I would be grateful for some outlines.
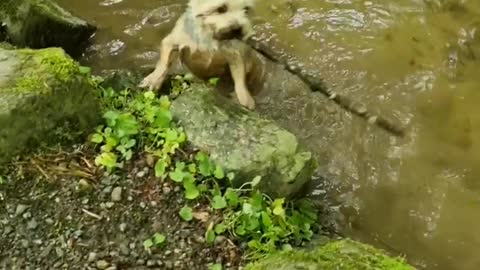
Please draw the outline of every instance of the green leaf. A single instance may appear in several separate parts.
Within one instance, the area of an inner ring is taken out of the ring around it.
[[[246,228],[242,225],[240,225],[235,228],[235,233],[240,236],[244,236],[246,232],[245,229]]]
[[[180,210],[179,214],[182,219],[186,221],[191,221],[193,219],[192,208],[188,207],[189,206],[185,206]]]
[[[166,171],[167,163],[164,159],[160,159],[156,162],[155,167],[155,176],[159,178],[165,176]]]
[[[267,228],[271,227],[273,224],[272,220],[267,212],[263,211],[261,214],[262,222],[263,225]]]
[[[166,109],[164,110],[169,110],[170,106],[170,101],[167,96],[161,96],[159,100],[159,101],[161,108]]]
[[[185,198],[189,200],[193,200],[199,197],[200,193],[200,192],[194,183],[186,182],[184,183],[185,193]]]
[[[206,242],[210,244],[214,242],[216,237],[215,233],[212,229],[208,229],[205,234],[205,236]]]
[[[80,66],[79,69],[79,73],[85,75],[89,75],[91,72],[91,68],[86,66]]]
[[[185,176],[184,172],[176,168],[174,172],[170,172],[169,175],[171,179],[172,180],[178,183],[181,183],[183,180]]]
[[[209,84],[213,86],[216,86],[218,83],[220,79],[217,77],[212,77],[214,78],[210,78],[208,81]]]
[[[283,244],[282,247],[282,251],[292,251],[293,249],[293,247],[289,244]]]
[[[103,135],[98,133],[94,133],[96,134],[93,134],[90,140],[90,141],[94,143],[99,144],[103,142]]]
[[[97,166],[101,165],[106,167],[109,168],[113,168],[117,166],[117,155],[113,153],[109,152],[104,152],[106,153],[103,153],[95,159],[95,163]]]
[[[254,213],[253,209],[251,204],[247,203],[244,203],[242,207],[242,210],[244,214],[251,215]]]
[[[136,141],[135,139],[131,139],[127,141],[126,142],[124,145],[126,148],[131,148],[135,146],[136,142]]]
[[[152,239],[148,239],[144,241],[143,244],[144,248],[147,250],[151,248],[151,246],[152,248],[154,244]]]
[[[222,270],[223,268],[224,267],[220,264],[213,264],[209,266],[208,269],[209,270]]]
[[[160,109],[156,114],[154,123],[155,127],[162,128],[166,128],[170,127],[170,124],[172,120],[172,116],[170,111],[165,109]]]
[[[190,164],[186,167],[188,167],[188,171],[193,174],[195,174],[197,172],[197,168],[195,164],[193,163]]]
[[[246,229],[250,231],[254,232],[259,228],[260,224],[258,220],[255,216],[253,216],[248,219]]]
[[[138,134],[139,130],[139,124],[134,116],[129,113],[124,113],[119,116],[116,120],[116,122],[115,129],[118,136],[121,137],[127,136],[134,135]]]
[[[119,140],[116,137],[112,136],[107,136],[106,139],[106,144],[105,146],[109,149],[111,150],[112,149],[118,145],[119,144]]]
[[[169,129],[166,130],[165,135],[165,140],[168,142],[176,142],[179,136],[178,132],[174,129],[169,128]]]
[[[222,209],[226,207],[227,205],[227,203],[224,197],[218,195],[213,197],[212,205],[213,209]]]
[[[262,176],[257,176],[252,180],[251,185],[253,187],[257,186],[260,182],[262,178]]]
[[[119,112],[115,111],[106,111],[103,116],[107,122],[107,125],[111,127],[114,127],[116,125],[116,121],[120,114]]]
[[[225,175],[222,167],[218,165],[217,165],[215,170],[214,175],[215,178],[220,180],[221,179],[225,178]]]
[[[207,177],[212,175],[212,167],[213,167],[207,155],[208,154],[206,154],[202,152],[198,152],[196,156],[196,160],[199,162],[198,167],[199,171],[202,176]]]
[[[220,224],[215,225],[214,230],[217,235],[220,235],[224,233],[227,229],[227,227],[222,223],[218,223]]]
[[[236,191],[230,188],[228,188],[225,193],[225,198],[227,199],[228,205],[229,206],[233,208],[238,206],[240,200],[239,196]]]
[[[161,245],[161,244],[165,243],[166,239],[165,235],[159,233],[155,233],[153,237],[153,243],[157,246]]]
[[[252,207],[253,211],[257,212],[262,210],[264,207],[263,208],[264,199],[263,195],[259,192],[257,191],[252,195],[249,201]]]
[[[131,160],[131,159],[133,155],[133,151],[131,150],[127,150],[123,155],[124,158],[126,158],[124,159],[128,161]]]
[[[144,97],[149,100],[153,100],[155,97],[155,93],[152,91],[147,91],[144,93]]]
[[[273,213],[277,216],[285,217],[285,211],[283,207],[285,200],[284,198],[280,198],[282,199],[277,199],[272,203]]]

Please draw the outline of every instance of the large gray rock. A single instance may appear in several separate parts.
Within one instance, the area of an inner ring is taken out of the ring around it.
[[[191,89],[181,94],[172,104],[171,109],[174,117],[185,129],[188,139],[196,148],[209,153],[212,160],[223,167],[228,172],[234,172],[237,176],[234,181],[234,186],[240,186],[244,183],[250,181],[257,176],[263,176],[258,188],[273,197],[290,197],[298,193],[312,177],[316,164],[311,153],[303,148],[293,134],[281,128],[272,121],[262,118],[257,114],[245,109],[213,91],[203,84],[194,84]]]
[[[99,123],[100,117],[100,109],[99,104],[94,93],[94,89],[87,76],[81,72],[80,66],[59,48],[52,48],[39,50],[25,49],[14,50],[0,47],[0,163],[7,161],[13,156],[31,149],[40,143],[56,143],[65,138],[73,137],[89,131]]]
[[[281,270],[295,270],[299,269],[312,270],[336,270],[340,269],[345,270],[368,270],[372,269],[379,270],[414,270],[415,268],[407,264],[401,259],[388,256],[383,251],[361,243],[349,240],[330,241],[327,244],[319,246],[310,250],[297,250],[270,255],[256,263],[247,266],[245,270],[268,270],[272,269]]]
[[[95,31],[95,27],[80,19],[74,16],[50,0],[0,0],[0,38],[2,37],[2,32],[7,40],[17,46],[34,48],[61,47],[70,54],[75,54],[79,53],[88,39]]]

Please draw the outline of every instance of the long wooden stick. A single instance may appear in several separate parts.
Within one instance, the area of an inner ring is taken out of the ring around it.
[[[379,115],[372,114],[364,106],[355,106],[355,103],[348,98],[340,95],[332,91],[327,87],[321,79],[301,68],[300,66],[289,63],[285,56],[274,51],[266,44],[254,37],[251,37],[245,41],[247,44],[268,59],[283,66],[286,70],[300,78],[304,83],[308,85],[312,92],[319,92],[321,93],[341,107],[353,114],[367,121],[368,123],[373,124],[394,135],[400,137],[404,137],[405,133],[404,129]]]

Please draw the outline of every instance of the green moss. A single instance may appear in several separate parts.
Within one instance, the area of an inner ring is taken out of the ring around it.
[[[63,50],[55,48],[48,49],[40,50],[22,49],[16,51],[20,57],[30,60],[25,64],[20,72],[23,72],[22,76],[16,76],[16,79],[9,84],[14,86],[9,91],[20,93],[27,93],[32,91],[46,93],[58,84],[65,83],[71,80],[72,76],[79,75],[79,68],[73,59],[67,57]],[[55,85],[51,83],[55,81]]]
[[[247,266],[245,270],[267,270],[271,269],[282,270],[336,270],[340,269],[345,270],[368,270],[372,269],[379,270],[413,270],[415,268],[405,263],[403,259],[390,257],[382,251],[365,244],[350,240],[342,240],[338,241],[333,241],[313,250],[291,251],[271,255],[264,259],[254,264]]]
[[[13,155],[26,152],[33,149],[40,144],[46,144],[57,143],[67,138],[77,139],[80,134],[88,133],[100,120],[99,104],[95,97],[94,89],[89,79],[81,71],[77,63],[60,48],[48,48],[50,49],[34,50],[30,49],[10,50],[0,49],[0,59],[5,60],[0,63],[0,128],[0,163],[7,160]]]
[[[4,42],[0,42],[0,49],[4,49],[9,50],[15,49],[15,46],[11,45],[10,43]]]

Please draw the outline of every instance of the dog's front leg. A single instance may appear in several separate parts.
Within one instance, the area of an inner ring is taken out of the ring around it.
[[[150,90],[157,90],[160,88],[168,73],[168,71],[173,62],[178,56],[178,50],[170,38],[166,37],[162,42],[160,52],[160,58],[156,65],[155,70],[146,77],[145,76],[144,80],[138,85],[143,88],[147,88]]]
[[[232,78],[234,82],[234,89],[240,104],[252,110],[253,110],[255,106],[255,102],[253,98],[247,88],[246,81],[246,68],[245,63],[241,55],[236,53],[234,53],[229,56],[228,62]]]

